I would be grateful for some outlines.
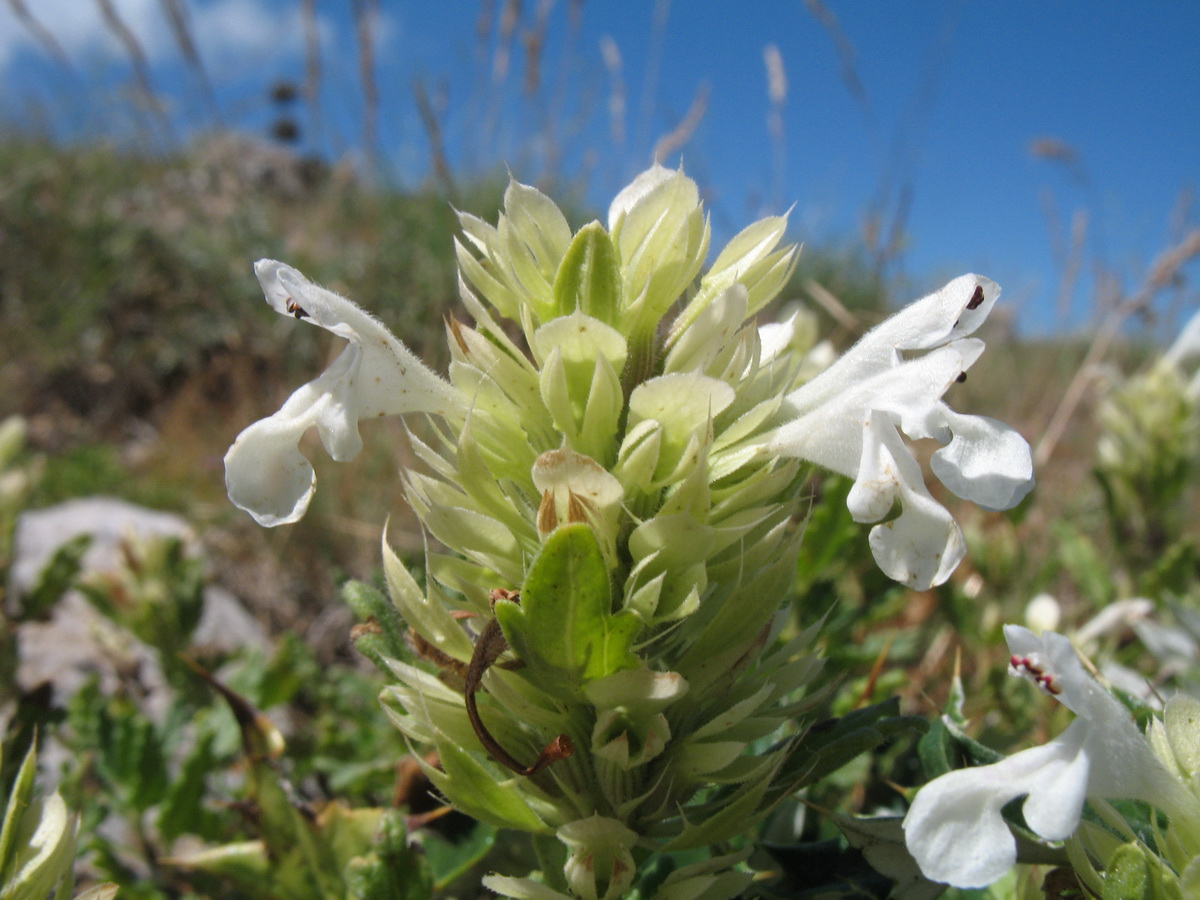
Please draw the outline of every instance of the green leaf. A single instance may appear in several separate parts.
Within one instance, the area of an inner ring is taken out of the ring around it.
[[[617,321],[621,292],[621,272],[615,248],[608,234],[598,221],[583,228],[576,234],[560,264],[553,286],[555,302],[559,315],[566,315],[578,311],[615,326]]]
[[[270,865],[265,847],[261,840],[230,843],[164,858],[162,864],[186,871],[197,871],[212,874],[238,886],[248,894],[261,893],[271,880]]]
[[[221,819],[205,802],[207,775],[218,768],[218,760],[214,748],[216,733],[210,730],[204,732],[185,760],[178,776],[169,786],[158,815],[158,829],[164,843],[170,843],[186,832],[211,840],[220,837]]]
[[[918,753],[927,779],[933,779],[950,771],[966,767],[993,764],[1004,756],[970,737],[955,723],[949,713],[938,717],[918,743]]]
[[[392,601],[406,623],[417,630],[423,637],[449,655],[464,662],[470,661],[473,649],[470,641],[445,607],[427,595],[420,587],[388,542],[385,532],[382,548],[385,578]]]
[[[373,623],[377,627],[383,652],[390,656],[402,658],[408,654],[408,648],[404,636],[406,628],[405,621],[395,605],[389,601],[375,588],[362,582],[351,580],[344,585],[341,592],[341,598],[354,612],[360,621]],[[385,554],[385,570],[391,583],[390,561]]]
[[[849,762],[861,753],[868,751],[906,730],[927,728],[927,722],[918,716],[898,716],[899,698],[892,698],[886,701],[856,710],[840,718],[813,726],[801,739],[799,747],[784,768],[780,784],[793,780],[793,789],[815,782]]]
[[[114,700],[109,707],[100,711],[98,724],[99,762],[104,774],[118,790],[123,801],[135,811],[142,812],[163,799],[167,792],[168,780],[166,761],[161,740],[153,723],[129,704]]]
[[[511,179],[504,196],[505,212],[512,228],[529,250],[539,270],[548,273],[553,269],[566,251],[571,237],[570,225],[556,204],[548,197],[537,189]]]
[[[509,643],[526,665],[526,674],[552,695],[575,698],[583,684],[639,664],[630,647],[641,620],[628,610],[612,615],[609,576],[598,540],[587,524],[572,524],[560,528],[549,537],[534,562],[522,589],[520,602],[498,601],[494,610]]]
[[[852,847],[860,851],[874,870],[892,879],[895,884],[889,897],[895,900],[934,900],[944,892],[946,886],[934,883],[925,878],[906,846],[902,826],[903,816],[861,817],[830,812],[829,816],[841,830]]]
[[[421,846],[434,878],[434,886],[440,891],[463,875],[474,865],[484,858],[496,843],[497,829],[491,825],[481,822],[475,822],[469,834],[451,841],[429,828],[421,834]]]
[[[1164,717],[1164,723],[1171,748],[1180,769],[1189,779],[1193,779],[1200,770],[1200,701],[1186,694],[1179,694],[1171,698],[1166,707]]]
[[[18,830],[22,815],[31,802],[36,772],[36,745],[31,745],[24,759],[7,800],[2,829],[0,829],[0,884],[6,882],[11,874],[10,870],[15,852],[19,849],[16,845]]]
[[[82,560],[91,543],[91,535],[81,534],[65,542],[55,550],[50,559],[39,573],[35,584],[27,596],[22,599],[21,619],[37,619],[45,616],[67,591],[74,587],[81,570]]]
[[[735,789],[719,795],[719,801],[681,811],[682,826],[677,836],[661,847],[663,851],[681,850],[701,847],[728,840],[746,831],[768,814],[775,800],[768,796],[767,792],[786,758],[786,751],[779,751],[763,760],[764,764],[757,777],[741,784]]]
[[[500,827],[535,833],[550,833],[551,830],[525,800],[520,784],[512,780],[499,782],[491,771],[458,744],[442,735],[438,735],[435,741],[442,766],[440,770],[423,763],[422,768],[433,783],[462,812],[481,821]]]

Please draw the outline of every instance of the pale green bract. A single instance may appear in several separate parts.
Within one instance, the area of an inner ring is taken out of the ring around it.
[[[694,181],[656,164],[617,196],[606,219],[573,231],[556,205],[534,188],[512,182],[496,225],[463,213],[457,246],[461,299],[474,324],[449,320],[449,378],[434,374],[369,314],[278,261],[255,264],[269,302],[276,310],[330,330],[350,342],[327,372],[289,397],[279,412],[245,429],[225,457],[229,497],[266,526],[298,520],[312,497],[316,477],[296,442],[313,425],[333,458],[347,460],[361,448],[358,422],[383,414],[424,413],[430,427],[413,428],[411,442],[422,466],[403,472],[408,500],[429,535],[446,549],[426,553],[422,586],[384,546],[388,588],[426,661],[464,669],[477,652],[483,622],[495,616],[516,669],[490,667],[475,697],[493,741],[525,767],[559,734],[575,752],[525,777],[499,767],[482,746],[462,693],[424,665],[393,659],[384,708],[411,742],[437,748],[442,767],[426,769],[440,791],[465,812],[489,823],[559,837],[567,860],[552,886],[506,876],[491,885],[514,896],[618,897],[629,888],[644,852],[707,846],[741,833],[830,760],[814,748],[802,763],[800,719],[832,686],[819,684],[812,629],[786,642],[775,639],[793,580],[805,504],[803,460],[854,478],[848,507],[856,520],[875,523],[870,546],[885,573],[919,590],[946,581],[964,553],[961,530],[930,493],[903,436],[941,442],[932,470],[949,489],[991,509],[1012,507],[1033,487],[1029,448],[1016,432],[992,420],[955,414],[940,398],[978,357],[984,345],[971,337],[1000,293],[989,279],[965,275],[885,321],[824,372],[816,368],[810,316],[759,326],[755,318],[788,282],[799,251],[782,245],[787,217],[761,219],[734,237],[704,272],[711,234]],[[732,898],[745,885],[740,873],[702,866],[680,870],[674,891]],[[894,727],[881,718],[838,750],[852,757]]]
[[[77,831],[79,826],[78,816],[68,810],[66,803],[57,791],[45,797],[36,791],[37,750],[35,743],[29,749],[17,773],[8,796],[0,795],[0,896],[7,900],[43,900],[50,895],[56,900],[66,900],[72,896]],[[117,894],[117,885],[104,882],[77,895],[75,900],[111,900]]]

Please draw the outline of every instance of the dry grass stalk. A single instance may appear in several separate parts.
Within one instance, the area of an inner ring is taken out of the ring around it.
[[[320,32],[316,9],[316,0],[303,0],[301,7],[301,16],[303,25],[305,44],[305,71],[304,94],[306,104],[308,108],[311,128],[314,137],[319,141],[322,130],[322,120],[319,96],[322,73],[320,45]]]
[[[564,148],[554,132],[566,132],[574,130],[563,120],[568,98],[572,93],[569,87],[570,74],[578,57],[576,50],[580,40],[582,28],[582,10],[583,0],[568,0],[567,17],[568,22],[565,39],[559,61],[559,72],[555,81],[545,121],[546,170],[548,174],[556,173],[560,166]],[[552,2],[547,1],[547,16]]]
[[[658,162],[679,151],[693,136],[707,110],[707,105],[711,90],[709,82],[702,82],[698,85],[696,93],[688,110],[677,126],[670,132],[659,139],[655,146],[652,157],[654,161]]]
[[[786,159],[785,132],[783,118],[783,109],[786,102],[788,88],[786,74],[780,50],[775,43],[768,43],[763,51],[764,63],[766,68],[770,109],[768,113],[768,128],[773,150],[773,180],[772,201],[777,209],[783,205]]]
[[[413,82],[413,93],[423,127],[429,139],[433,169],[436,177],[449,197],[456,196],[455,184],[451,168],[446,154],[442,131],[435,109],[422,80],[416,77]]]
[[[217,123],[221,123],[221,116],[214,89],[192,35],[188,10],[182,0],[160,0],[179,49],[186,62],[200,86],[211,114]]]
[[[805,6],[822,27],[827,31],[832,40],[841,65],[840,75],[849,93],[862,108],[869,121],[872,117],[868,95],[856,71],[856,52],[852,44],[841,27],[836,15],[820,0],[804,0]]]
[[[362,83],[364,101],[363,120],[363,141],[368,157],[374,160],[378,154],[378,125],[379,95],[374,73],[374,46],[373,37],[379,13],[378,0],[351,0],[355,22],[359,59],[360,79]]]
[[[537,9],[534,26],[523,34],[522,39],[525,51],[526,63],[524,86],[525,92],[531,96],[535,95],[540,87],[542,55],[548,30],[550,14],[556,0],[540,0]]]
[[[492,72],[479,136],[473,149],[484,159],[490,159],[494,154],[494,147],[503,99],[504,85],[507,80],[510,67],[514,37],[520,16],[521,0],[505,0],[497,24],[497,38],[492,60]],[[486,0],[478,21],[479,29],[490,25],[492,20],[491,3]],[[484,36],[481,32],[481,43],[485,43]]]
[[[645,76],[634,138],[634,150],[640,153],[647,144],[651,130],[660,69],[664,49],[666,30],[670,7],[670,0],[655,0],[649,51],[646,63]]]
[[[1041,467],[1049,460],[1082,399],[1096,366],[1103,360],[1126,319],[1132,315],[1146,310],[1157,293],[1175,282],[1183,266],[1200,253],[1200,229],[1193,229],[1179,243],[1160,254],[1153,262],[1142,284],[1136,292],[1112,308],[1101,326],[1035,448],[1034,457],[1035,467]]]
[[[1060,164],[1065,167],[1073,179],[1082,184],[1087,182],[1086,172],[1083,166],[1082,158],[1076,149],[1064,141],[1054,137],[1040,137],[1031,141],[1029,145],[1029,152],[1031,156],[1043,160]]]
[[[805,289],[811,298],[827,312],[831,317],[852,334],[860,334],[864,330],[861,323],[855,315],[841,303],[835,295],[814,279],[806,279],[804,283]]]
[[[1068,252],[1064,259],[1057,304],[1060,321],[1065,324],[1082,266],[1089,221],[1087,210],[1079,209],[1072,218],[1071,239]]]
[[[493,82],[497,85],[503,84],[507,80],[512,54],[512,46],[517,24],[519,20],[521,4],[520,0],[506,0],[502,10],[499,25],[499,37],[493,61]]]
[[[29,11],[23,0],[7,0],[14,15],[29,32],[36,42],[63,67],[73,72],[74,68],[64,51],[51,32],[42,25]]]
[[[481,46],[486,46],[491,31],[494,14],[494,0],[481,0],[479,14],[476,20],[476,37]]]
[[[175,144],[173,130],[167,118],[161,102],[153,89],[149,71],[148,59],[135,36],[118,14],[111,0],[95,0],[105,25],[123,47],[130,61],[139,93],[146,108],[149,109],[162,131],[162,136],[168,144]]]
[[[623,64],[619,47],[614,39],[608,35],[603,35],[600,40],[601,57],[610,77],[610,90],[608,104],[611,136],[614,144],[619,147],[624,145],[626,136],[625,122],[626,112],[626,90],[623,78]]]

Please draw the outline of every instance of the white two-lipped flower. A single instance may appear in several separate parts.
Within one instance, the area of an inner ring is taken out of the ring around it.
[[[298,521],[306,511],[315,487],[315,474],[309,462],[298,450],[298,441],[310,427],[316,426],[325,448],[336,461],[348,461],[363,448],[357,423],[366,418],[419,411],[447,415],[460,407],[460,397],[449,384],[432,372],[382,324],[352,302],[307,280],[295,269],[277,261],[263,259],[254,268],[268,302],[277,312],[313,323],[349,341],[337,359],[320,377],[296,390],[275,414],[251,425],[240,434],[225,456],[226,484],[231,501],[266,527]]]
[[[981,355],[984,342],[968,337],[982,324],[1001,292],[994,281],[975,275],[963,275],[929,296],[914,302],[873,329],[825,371],[787,396],[785,405],[795,417],[769,437],[762,449],[767,453],[805,458],[856,480],[847,503],[856,522],[879,522],[899,499],[902,514],[873,528],[869,540],[876,560],[885,573],[917,590],[943,583],[966,553],[962,533],[950,513],[929,494],[919,465],[901,437],[901,431],[911,439],[932,438],[945,445],[932,456],[931,468],[945,486],[957,495],[987,509],[1008,509],[1018,504],[1035,485],[1029,445],[1016,431],[991,418],[957,414],[940,399]],[[927,351],[911,358],[904,354]]]
[[[1047,840],[1063,841],[1076,832],[1086,798],[1142,799],[1171,814],[1179,810],[1181,786],[1164,767],[1124,706],[1087,672],[1068,639],[1051,631],[1039,636],[1025,628],[1005,625],[1013,672],[1029,678],[1079,716],[1061,735],[1044,745],[1022,751],[995,764],[952,771],[922,787],[904,821],[906,845],[927,878],[964,888],[985,887],[1003,876],[1017,860],[1016,843],[1001,813],[1003,806],[1024,795],[1023,816],[1030,829]]]

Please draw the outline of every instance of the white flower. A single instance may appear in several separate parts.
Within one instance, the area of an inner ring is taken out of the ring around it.
[[[1056,630],[1062,618],[1061,605],[1053,595],[1043,592],[1033,597],[1025,607],[1024,615],[1027,627],[1037,633]]]
[[[450,385],[432,372],[379,322],[353,303],[308,281],[300,272],[282,263],[263,259],[254,266],[268,303],[279,313],[306,320],[348,340],[349,344],[322,376],[298,389],[274,415],[253,424],[241,433],[225,456],[227,490],[234,504],[250,513],[261,525],[272,526],[296,521],[304,514],[315,488],[315,475],[310,464],[296,447],[302,435],[315,424],[328,453],[337,461],[347,461],[357,455],[363,445],[358,430],[359,420],[391,414],[421,412],[449,415],[458,408],[460,401]]]
[[[918,590],[945,582],[966,551],[962,533],[950,515],[927,491],[919,465],[901,437],[901,431],[911,439],[933,438],[946,445],[934,454],[930,467],[952,492],[988,509],[1007,509],[1019,503],[1034,485],[1030,447],[1016,431],[990,418],[957,414],[939,399],[982,353],[983,342],[966,337],[981,324],[999,295],[999,287],[987,278],[965,274],[878,325],[829,368],[787,396],[785,408],[792,419],[769,436],[760,451],[804,458],[856,480],[847,502],[855,521],[876,522],[888,515],[896,499],[903,505],[900,517],[874,527],[869,538],[877,562],[889,576]],[[904,351],[929,351],[913,359],[905,358]]]
[[[1013,799],[1026,795],[1022,813],[1028,826],[1043,838],[1057,841],[1069,838],[1079,825],[1083,804],[1088,797],[1143,799],[1170,813],[1177,809],[1180,786],[1163,767],[1124,706],[1101,686],[1085,669],[1069,640],[1051,631],[1039,636],[1019,626],[1004,626],[1014,672],[1029,678],[1079,716],[1064,733],[1045,745],[1022,751],[995,764],[953,771],[930,782],[918,794],[904,821],[906,844],[927,878],[965,888],[985,886],[1001,878],[1016,861],[1016,843],[1002,816],[1001,808]]]

